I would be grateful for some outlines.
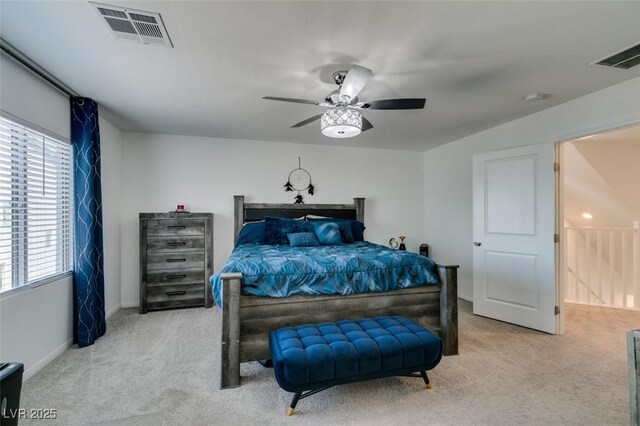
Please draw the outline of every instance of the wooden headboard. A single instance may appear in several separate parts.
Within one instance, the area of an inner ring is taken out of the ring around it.
[[[365,198],[354,198],[354,204],[288,204],[266,203],[244,203],[244,195],[236,195],[234,198],[234,242],[237,241],[238,236],[242,227],[245,223],[263,220],[266,216],[275,217],[288,217],[293,218],[308,215],[315,215],[346,219],[355,219],[364,223],[364,206]]]

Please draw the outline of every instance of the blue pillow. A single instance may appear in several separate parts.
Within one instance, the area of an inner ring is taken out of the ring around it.
[[[300,232],[298,233],[291,233],[287,234],[288,239],[291,247],[300,247],[315,246],[319,246],[319,243],[314,233],[312,232]]]
[[[343,232],[341,228],[341,234],[344,242],[364,241],[364,237],[363,233],[366,228],[363,223],[353,219],[343,219],[321,218],[308,218],[309,221],[314,222],[334,222],[340,224],[344,223],[349,225],[351,229],[352,241],[347,241],[348,236],[344,235],[344,230]]]
[[[312,222],[315,234],[320,244],[325,245],[341,245],[342,241],[340,233],[340,228],[338,224],[334,222],[316,221],[318,222]]]
[[[335,222],[338,224],[340,232],[342,242],[347,244],[354,243],[354,239],[351,227],[349,223],[345,221],[341,221],[339,222]]]
[[[254,243],[260,244],[263,243],[265,226],[264,220],[259,222],[253,222],[245,224],[241,230],[239,234],[238,238],[236,242],[236,247],[241,244]]]
[[[276,218],[266,217],[265,222],[263,244],[276,245],[289,245],[289,241],[286,235],[290,233],[309,232],[313,232],[313,228],[309,223],[304,221],[284,218]]]
[[[346,221],[350,224],[354,240],[355,241],[364,241],[364,231],[366,228],[364,224],[363,223],[356,220],[348,220]]]

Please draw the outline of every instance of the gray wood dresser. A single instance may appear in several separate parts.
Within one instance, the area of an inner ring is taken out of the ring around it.
[[[140,313],[143,314],[150,310],[201,306],[212,307],[211,289],[208,280],[212,273],[213,249],[213,213],[139,213],[140,229]]]

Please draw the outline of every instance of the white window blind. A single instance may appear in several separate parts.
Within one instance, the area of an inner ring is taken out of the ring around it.
[[[73,234],[72,208],[73,204],[72,157],[72,148],[70,144],[24,126],[4,117],[0,118],[0,292],[44,279],[72,270],[73,248],[72,244]]]

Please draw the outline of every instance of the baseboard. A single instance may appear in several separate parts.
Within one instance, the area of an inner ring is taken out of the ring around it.
[[[28,369],[24,371],[23,378],[25,381],[31,377],[68,349],[73,345],[73,339],[69,339],[69,340],[51,352],[41,360],[34,365]]]
[[[139,302],[124,302],[121,304],[121,308],[135,308],[139,307]]]
[[[118,304],[106,313],[106,318],[107,320],[122,308],[120,304]]]
[[[459,298],[468,302],[474,303],[473,302],[473,298],[465,295],[459,294],[458,293],[458,298]]]

